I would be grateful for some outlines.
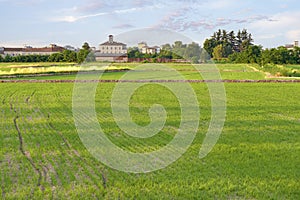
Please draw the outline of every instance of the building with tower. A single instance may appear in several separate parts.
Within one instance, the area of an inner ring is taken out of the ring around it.
[[[299,41],[295,40],[297,41],[294,41],[294,44],[286,44],[285,47],[289,50],[293,50],[295,46],[296,47],[299,47]]]
[[[97,50],[95,51],[95,55],[96,61],[100,61],[117,62],[126,62],[128,61],[127,50],[127,45],[123,43],[114,41],[113,35],[109,35],[109,40],[99,45],[99,50]]]

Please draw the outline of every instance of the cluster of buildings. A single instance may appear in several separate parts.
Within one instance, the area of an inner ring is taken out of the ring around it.
[[[99,45],[99,49],[91,48],[94,54],[97,61],[122,62],[128,62],[127,48],[126,44],[120,42],[114,41],[113,35],[109,35],[108,41],[105,42]],[[13,56],[24,55],[49,55],[62,52],[67,49],[68,50],[77,51],[79,50],[75,48],[70,46],[61,47],[51,43],[48,47],[38,48],[34,48],[30,46],[25,46],[21,48],[14,48],[0,47],[0,56],[4,57],[7,55]],[[148,54],[154,54],[160,52],[160,47],[156,46],[152,47],[148,46],[146,42],[142,42],[138,44],[138,48],[141,53]]]
[[[123,43],[114,41],[113,39],[113,35],[109,35],[109,40],[99,45],[99,50],[95,50],[94,52],[96,60],[97,61],[101,61],[120,62],[127,62],[128,60],[127,49],[127,45]]]
[[[295,46],[296,47],[299,47],[299,41],[294,41],[294,44],[286,44],[285,47],[289,50],[293,50]]]
[[[12,56],[25,55],[50,55],[54,53],[62,52],[66,48],[58,46],[54,44],[49,45],[51,46],[40,48],[34,48],[30,46],[25,46],[22,48],[12,48],[0,47],[0,55],[4,56],[8,55]]]
[[[97,61],[101,61],[120,62],[128,62],[127,49],[127,45],[123,43],[114,41],[113,36],[114,35],[109,35],[109,40],[99,45],[99,50],[95,50],[95,57]],[[146,42],[142,42],[138,44],[138,48],[141,53],[146,54],[152,54],[159,53],[160,51],[160,47],[156,46],[152,47],[149,47]]]
[[[138,48],[141,53],[146,54],[154,54],[158,53],[156,54],[160,53],[160,49],[161,50],[159,46],[157,46],[149,47],[146,42],[142,42],[138,44]]]
[[[126,44],[120,42],[114,41],[113,35],[109,35],[108,41],[105,42],[99,45],[99,49],[91,48],[94,54],[97,61],[120,62],[128,62],[127,48]],[[61,47],[54,44],[50,44],[50,46],[41,48],[34,48],[30,46],[26,46],[22,48],[12,48],[0,47],[0,56],[4,56],[8,55],[12,56],[25,55],[50,55],[56,53],[62,52],[67,49],[68,50],[77,51],[79,50],[75,48],[70,46]],[[160,53],[161,49],[159,46],[154,46],[152,47],[148,46],[146,42],[139,42],[138,47],[139,51],[144,54],[156,54]],[[293,47],[299,47],[299,41],[295,41],[294,44],[289,44],[284,46],[290,50],[295,48]]]

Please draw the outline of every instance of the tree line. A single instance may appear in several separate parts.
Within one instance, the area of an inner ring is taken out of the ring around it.
[[[158,58],[169,59],[183,59],[195,63],[204,62],[210,59],[214,60],[217,62],[240,63],[255,63],[262,66],[268,64],[300,64],[300,47],[294,47],[294,49],[288,49],[282,46],[276,48],[266,49],[259,45],[254,45],[254,40],[251,33],[248,33],[247,29],[240,30],[236,33],[233,31],[220,30],[219,28],[210,38],[205,40],[202,49],[198,43],[185,44],[181,41],[175,41],[174,44],[164,44],[159,52],[152,54],[144,54],[136,47],[128,48],[128,58],[145,58],[153,60],[155,62]],[[91,51],[89,44],[86,41],[78,52],[69,50],[65,50],[62,52],[49,55],[21,55],[13,56],[7,55],[4,57],[0,56],[0,62],[74,62],[81,63],[87,59],[87,57]]]
[[[13,56],[9,55],[3,56],[5,57],[0,56],[0,62],[73,62],[82,63],[87,57],[90,52],[91,52],[89,44],[85,42],[80,50],[76,52],[75,51],[67,50],[61,51],[63,52],[54,53],[50,55],[19,55]]]
[[[227,32],[229,31],[219,29],[219,30],[212,35],[210,39],[205,40],[203,47],[207,52],[210,56],[217,60],[219,60],[223,58],[229,58],[227,57],[235,52],[241,52],[248,48],[249,46],[253,45],[253,40],[251,32],[250,34],[246,29],[240,30],[238,31],[236,35],[234,31]]]
[[[155,61],[155,60],[160,58],[165,59],[181,59],[188,60],[193,63],[198,63],[201,57],[201,55],[202,49],[198,43],[193,42],[189,44],[185,44],[181,41],[175,41],[174,44],[166,44],[162,45],[160,52],[151,54],[144,54],[137,48],[139,47],[133,47],[128,49],[128,58],[151,58]]]
[[[266,49],[259,45],[254,45],[253,42],[252,34],[245,29],[244,28],[241,32],[240,29],[236,35],[234,31],[219,30],[212,35],[209,39],[205,40],[203,47],[205,49],[212,59],[218,62],[239,63],[254,63],[258,64],[262,66],[268,64],[300,64],[300,47],[294,47],[294,49],[287,49],[286,47],[282,46],[276,48]]]

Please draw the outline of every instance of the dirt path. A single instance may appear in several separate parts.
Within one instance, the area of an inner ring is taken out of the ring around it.
[[[265,78],[268,79],[299,79],[299,77],[291,77],[279,76],[275,76],[268,72],[266,72],[259,70],[256,68],[252,66],[247,66],[252,69],[256,72],[260,72],[265,74]]]
[[[157,83],[172,82],[181,83],[179,82],[185,83],[183,82],[190,83],[300,83],[300,79],[295,79],[292,77],[293,79],[286,79],[289,77],[282,77],[282,79],[272,80],[273,79],[255,80],[231,80],[227,79],[223,80],[0,80],[0,84],[3,83]],[[278,78],[280,77],[276,77],[274,78]]]

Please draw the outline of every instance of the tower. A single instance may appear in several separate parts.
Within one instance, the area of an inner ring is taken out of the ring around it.
[[[113,35],[109,35],[109,43],[113,43]]]
[[[295,41],[294,44],[295,47],[299,47],[299,41]]]

